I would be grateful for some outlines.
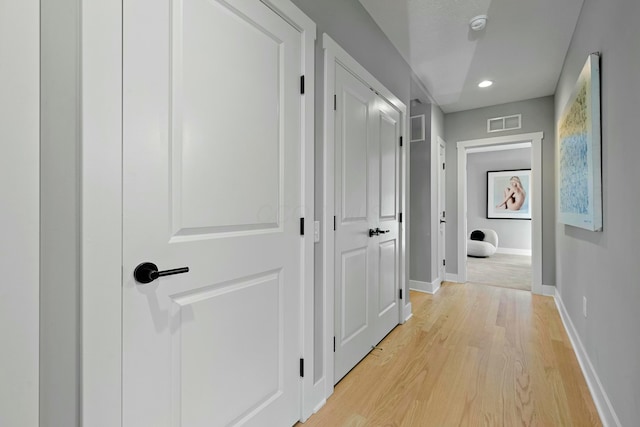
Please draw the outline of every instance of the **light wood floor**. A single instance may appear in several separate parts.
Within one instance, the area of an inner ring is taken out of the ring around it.
[[[467,257],[467,282],[477,283],[523,290],[531,290],[532,275],[531,262],[531,256],[527,256],[496,253],[490,257],[482,258]]]
[[[413,318],[390,333],[379,345],[380,350],[374,350],[340,382],[324,407],[300,427],[407,426],[507,426],[569,426],[584,427],[601,425],[591,397],[552,298],[533,295],[528,292],[489,286],[445,283],[435,296],[412,292]]]

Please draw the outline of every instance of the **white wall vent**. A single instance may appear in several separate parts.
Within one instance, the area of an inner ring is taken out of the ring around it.
[[[488,133],[503,131],[517,129],[521,129],[521,123],[522,117],[520,113],[516,115],[507,116],[488,119],[487,124],[487,131]]]
[[[424,141],[426,136],[425,133],[425,115],[410,116],[410,122],[411,126],[410,141],[413,142]]]

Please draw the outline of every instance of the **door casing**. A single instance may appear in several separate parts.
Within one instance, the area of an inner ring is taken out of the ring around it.
[[[438,192],[438,225],[437,254],[438,269],[437,282],[435,287],[439,287],[441,282],[445,280],[446,274],[446,267],[445,263],[446,257],[446,172],[445,166],[446,162],[446,143],[442,138],[438,137]],[[445,221],[445,223],[440,223],[440,221]]]
[[[333,349],[334,331],[334,284],[335,264],[334,245],[335,241],[333,228],[335,184],[334,180],[335,136],[334,106],[335,82],[335,64],[339,63],[360,79],[382,97],[400,113],[400,134],[403,138],[403,144],[400,155],[400,210],[404,218],[399,225],[400,275],[399,287],[404,295],[399,308],[399,324],[404,323],[411,315],[411,304],[408,300],[408,275],[406,257],[408,203],[407,202],[408,166],[408,152],[409,144],[405,136],[408,122],[406,105],[383,85],[361,65],[325,33],[323,37],[324,59],[324,94],[323,177],[323,193],[322,197],[323,211],[323,258],[322,272],[323,276],[322,289],[322,312],[324,360],[322,366],[322,374],[315,382],[324,389],[324,399],[328,398],[334,391],[333,379],[334,369]]]
[[[461,141],[457,142],[457,159],[458,207],[457,218],[458,222],[457,233],[457,253],[458,271],[455,281],[463,283],[466,281],[467,271],[466,267],[467,251],[467,155],[470,150],[478,149],[495,150],[511,147],[516,147],[520,143],[530,143],[532,150],[532,180],[531,184],[532,204],[532,293],[540,295],[550,293],[553,289],[545,289],[542,282],[542,143],[544,136],[543,131],[534,133]]]
[[[81,192],[81,277],[82,289],[81,312],[81,352],[82,356],[81,379],[81,425],[121,426],[122,370],[121,358],[122,346],[122,266],[122,94],[122,2],[107,2],[96,0],[83,0],[81,23],[82,125]],[[300,207],[301,215],[306,218],[301,264],[304,271],[300,302],[301,318],[303,319],[301,356],[310,369],[314,364],[313,345],[313,281],[314,149],[314,49],[316,25],[289,0],[260,0],[282,17],[300,33],[303,50],[302,72],[308,89],[301,101],[303,150],[300,158],[303,173],[304,205]],[[319,402],[313,400],[313,375],[306,375],[302,380],[302,402],[299,419],[305,421]]]

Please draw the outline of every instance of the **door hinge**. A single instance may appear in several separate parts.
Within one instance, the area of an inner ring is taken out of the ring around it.
[[[337,109],[337,96],[338,95],[334,94],[334,111],[338,110]]]
[[[333,340],[333,351],[335,354],[336,350],[336,338],[334,335]]]
[[[445,163],[442,164],[442,169],[445,170]]]
[[[303,94],[305,93],[305,77],[303,74],[300,78],[300,93]]]
[[[336,216],[334,216],[333,219],[333,229],[335,232],[336,228]]]
[[[442,213],[442,217],[445,218],[446,217],[446,213],[444,210]]]
[[[399,138],[400,147],[404,146],[403,145],[403,138],[401,135]]]
[[[447,260],[443,259],[443,266],[446,266],[446,261]]]
[[[403,214],[401,213],[399,213],[399,223],[402,223],[403,221]]]
[[[300,377],[304,378],[304,359],[302,358],[300,358]]]
[[[303,232],[305,231],[304,226],[304,218],[300,218],[300,235],[304,236],[302,235],[306,234]]]
[[[402,299],[403,299],[403,291],[401,288],[399,291],[399,298]]]

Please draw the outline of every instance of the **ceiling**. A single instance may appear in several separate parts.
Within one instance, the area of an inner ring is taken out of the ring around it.
[[[359,0],[372,17],[410,65],[432,97],[445,113],[465,110],[550,95],[554,92],[582,5],[582,0]],[[469,19],[482,14],[488,15],[487,27],[479,32],[470,31]],[[495,82],[489,89],[478,89],[478,83],[486,78]]]

